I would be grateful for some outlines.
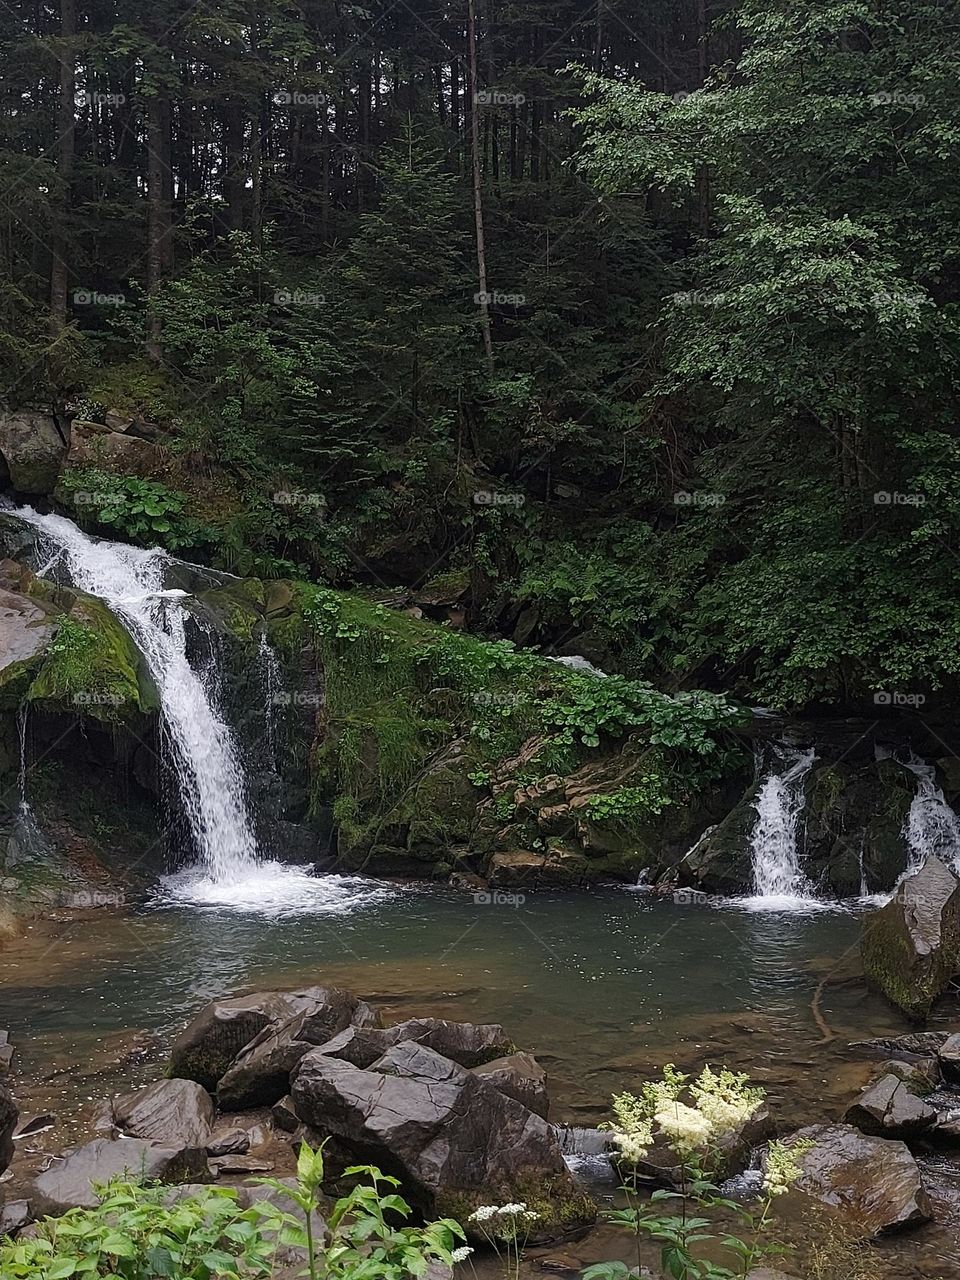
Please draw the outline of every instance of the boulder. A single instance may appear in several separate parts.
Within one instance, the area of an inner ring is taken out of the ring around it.
[[[302,1009],[278,1025],[267,1026],[240,1052],[223,1075],[217,1086],[217,1100],[221,1110],[236,1111],[257,1106],[271,1106],[289,1091],[290,1074],[305,1053],[353,1024],[364,1030],[374,1030],[379,1017],[365,1002],[340,988],[313,988],[298,994]]]
[[[18,1110],[6,1081],[0,1076],[0,1174],[6,1169],[12,1159],[14,1150],[13,1135],[16,1128],[18,1117]]]
[[[514,1099],[545,1120],[548,1116],[549,1100],[546,1084],[546,1073],[533,1056],[525,1052],[519,1051],[473,1068],[473,1073],[486,1079],[505,1095]]]
[[[29,684],[32,670],[37,666],[54,634],[55,620],[51,610],[28,596],[0,588],[0,690],[8,686],[20,696]]]
[[[954,1085],[960,1085],[960,1033],[950,1036],[939,1049],[937,1055],[940,1069],[945,1081]]]
[[[369,1067],[389,1049],[402,1041],[414,1041],[466,1068],[473,1068],[512,1053],[514,1047],[500,1024],[472,1024],[428,1017],[411,1019],[384,1029],[351,1026],[322,1045],[322,1052],[328,1056],[341,1059],[363,1068]]]
[[[0,412],[0,455],[6,463],[13,488],[28,495],[49,495],[56,485],[68,446],[52,414],[24,410],[19,412]]]
[[[891,901],[879,911],[866,917],[861,934],[861,951],[866,977],[912,1020],[923,1022],[937,998],[946,990],[951,980],[960,970],[960,883],[953,871],[932,855],[917,873],[905,880]]]
[[[130,430],[124,432],[112,431],[101,425],[75,419],[71,424],[69,450],[66,461],[70,468],[97,468],[118,473],[146,474],[156,470],[162,461],[162,453],[154,444],[139,438]]]
[[[799,1162],[803,1171],[792,1192],[813,1200],[841,1214],[846,1224],[864,1238],[928,1222],[932,1216],[931,1205],[917,1164],[905,1143],[862,1134],[851,1125],[815,1125],[800,1130],[785,1141],[788,1147],[793,1139],[809,1139],[814,1145],[802,1154]]]
[[[916,1058],[909,1061],[902,1061],[897,1059],[889,1060],[881,1065],[871,1079],[871,1083],[878,1083],[884,1076],[892,1075],[902,1081],[913,1094],[920,1098],[938,1087],[941,1082],[941,1073],[937,1058]]]
[[[294,1076],[292,1094],[297,1113],[306,1123],[338,1139],[355,1159],[369,1161],[400,1177],[406,1195],[426,1216],[452,1216],[464,1223],[478,1205],[514,1201],[536,1202],[544,1214],[536,1229],[538,1239],[553,1239],[589,1224],[595,1215],[595,1206],[577,1187],[565,1164],[555,1132],[545,1121],[483,1078],[418,1043],[402,1040],[366,1070],[314,1050],[303,1058]]]
[[[898,1059],[927,1058],[938,1053],[948,1038],[948,1034],[944,1032],[915,1032],[896,1037],[884,1037],[862,1041],[852,1042],[851,1048],[857,1048]]]
[[[33,1216],[57,1216],[76,1206],[93,1208],[98,1202],[94,1187],[118,1177],[139,1181],[156,1181],[174,1183],[189,1181],[199,1182],[210,1177],[204,1149],[155,1143],[133,1138],[110,1139],[98,1138],[73,1151],[35,1179],[30,1197]]]
[[[213,1001],[201,1011],[175,1041],[171,1054],[170,1074],[175,1077],[194,1080],[212,1093],[219,1081],[237,1055],[265,1028],[271,1025],[277,1026],[311,1006],[318,988],[297,992],[260,992],[241,997]]]
[[[910,1137],[931,1128],[937,1121],[937,1111],[915,1095],[903,1080],[891,1073],[867,1087],[845,1113],[844,1120],[866,1134],[890,1137]]]
[[[113,1099],[112,1107],[114,1124],[126,1136],[188,1147],[207,1148],[215,1120],[215,1109],[211,1097],[203,1087],[191,1080],[166,1079]]]

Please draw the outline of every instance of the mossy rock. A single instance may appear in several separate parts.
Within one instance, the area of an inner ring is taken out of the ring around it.
[[[522,1174],[510,1180],[509,1185],[466,1190],[442,1190],[438,1192],[435,1208],[436,1216],[453,1218],[464,1226],[469,1238],[484,1243],[488,1243],[481,1230],[470,1223],[470,1216],[483,1205],[522,1202],[538,1216],[530,1231],[529,1244],[553,1243],[581,1235],[596,1221],[598,1206],[591,1196],[578,1185],[570,1175],[546,1175]]]
[[[255,633],[263,626],[264,585],[257,579],[247,579],[225,586],[206,590],[199,595],[198,599],[215,618],[223,629],[235,638],[242,641],[251,641]]]
[[[153,712],[160,706],[157,694],[137,648],[127,631],[102,602],[90,596],[78,596],[70,612],[59,620],[57,630],[44,661],[27,694],[28,701],[45,705],[49,709],[67,709],[105,721],[116,721],[135,713]]]

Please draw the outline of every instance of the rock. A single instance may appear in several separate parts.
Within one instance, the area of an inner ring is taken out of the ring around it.
[[[279,1025],[267,1026],[240,1052],[220,1080],[217,1087],[217,1100],[221,1110],[236,1111],[257,1106],[270,1106],[288,1093],[291,1072],[310,1047],[322,1044],[355,1022],[360,1029],[373,1029],[379,1018],[367,1003],[340,988],[310,988],[298,994],[302,1009]]]
[[[0,1206],[0,1237],[7,1235],[13,1235],[29,1224],[32,1219],[29,1203],[25,1200],[16,1200]]]
[[[63,462],[67,453],[67,445],[54,417],[50,414],[25,410],[18,412],[0,412],[0,454],[6,463],[13,488],[28,495],[43,495],[51,493],[56,485]]]
[[[275,1167],[273,1163],[259,1158],[241,1154],[229,1154],[220,1158],[210,1159],[209,1164],[210,1170],[214,1177],[220,1177],[226,1174],[246,1174],[271,1172]]]
[[[205,1152],[201,1149],[159,1144],[133,1138],[110,1139],[98,1138],[73,1151],[35,1179],[30,1200],[33,1216],[57,1216],[76,1206],[93,1208],[98,1202],[92,1185],[105,1183],[116,1177],[127,1177],[133,1180],[169,1182],[202,1181],[209,1177]]]
[[[30,597],[0,588],[0,688],[7,686],[14,687],[15,682],[22,682],[24,693],[30,681],[30,673],[40,660],[54,634],[55,620],[51,610]]]
[[[15,1050],[13,1046],[9,1041],[8,1031],[0,1030],[0,1076],[8,1074],[10,1070]]]
[[[171,1054],[170,1072],[172,1076],[194,1080],[212,1093],[234,1059],[249,1042],[270,1024],[278,1025],[303,1008],[295,993],[261,992],[246,996],[213,1001],[201,1011],[175,1041]]]
[[[494,853],[487,863],[486,872],[490,885],[496,888],[511,889],[546,887],[563,887],[583,880],[588,867],[588,861],[584,855],[570,852],[554,855],[525,850],[512,850]],[[519,904],[506,901],[500,905],[510,906]]]
[[[561,1254],[555,1254],[537,1260],[537,1265],[540,1270],[550,1274],[579,1276],[584,1266],[579,1260],[572,1256]]]
[[[933,1126],[937,1119],[937,1111],[914,1095],[904,1082],[894,1074],[888,1074],[878,1082],[867,1087],[845,1113],[843,1120],[867,1134],[890,1137],[904,1137],[913,1136]]]
[[[133,424],[134,419],[130,414],[122,413],[114,409],[110,409],[105,412],[104,417],[104,423],[109,430],[122,433],[128,430]]]
[[[43,1113],[30,1117],[19,1124],[13,1136],[15,1142],[25,1138],[34,1136],[51,1128],[57,1123],[57,1116],[52,1113]]]
[[[461,1023],[435,1018],[417,1018],[383,1029],[350,1027],[321,1046],[324,1054],[350,1062],[356,1066],[367,1068],[394,1045],[407,1040],[421,1044],[463,1067],[472,1068],[512,1053],[514,1047],[499,1024],[479,1024]]]
[[[291,1096],[287,1094],[271,1108],[271,1115],[276,1126],[284,1132],[295,1133],[300,1126],[300,1121],[296,1113]]]
[[[206,1148],[209,1157],[220,1157],[232,1155],[242,1155],[248,1152],[251,1144],[249,1132],[236,1126],[213,1135]]]
[[[115,1098],[112,1105],[114,1124],[126,1136],[188,1147],[206,1148],[210,1140],[215,1118],[214,1104],[208,1092],[193,1080],[165,1079],[144,1088]]]
[[[861,935],[861,953],[867,978],[911,1019],[921,1022],[926,1018],[934,1002],[947,988],[951,980],[960,970],[960,882],[951,870],[937,858],[930,856],[919,872],[905,880],[890,903],[865,919]]]
[[[143,474],[153,471],[160,465],[162,454],[152,443],[138,437],[133,428],[123,432],[112,431],[96,424],[73,420],[70,431],[70,445],[66,460],[70,468],[92,467],[121,474],[128,472]]]
[[[949,1083],[960,1086],[960,1033],[950,1036],[939,1049],[937,1055],[940,1069],[945,1080]]]
[[[315,1050],[304,1057],[295,1073],[292,1092],[297,1114],[308,1124],[339,1139],[356,1159],[368,1160],[400,1176],[405,1194],[426,1216],[453,1216],[463,1223],[478,1205],[508,1201],[534,1201],[551,1206],[537,1226],[539,1238],[554,1239],[593,1220],[596,1207],[577,1187],[565,1165],[555,1131],[540,1118],[485,1080],[421,1044],[402,1040],[366,1070]]]
[[[923,1058],[938,1054],[941,1048],[948,1038],[947,1033],[935,1032],[918,1032],[890,1038],[880,1038],[862,1041],[852,1042],[851,1048],[858,1048],[885,1055],[892,1055],[898,1059],[918,1057]]]
[[[548,1115],[549,1101],[546,1085],[546,1073],[533,1056],[524,1052],[517,1052],[473,1068],[473,1073],[486,1079],[502,1093],[516,1100],[540,1117],[546,1119]]]
[[[936,1058],[918,1058],[911,1061],[890,1060],[883,1064],[872,1078],[871,1083],[878,1083],[884,1076],[893,1075],[903,1082],[912,1094],[920,1097],[938,1087],[941,1081],[940,1067]]]
[[[8,1086],[3,1077],[0,1077],[0,1174],[6,1169],[13,1157],[14,1150],[13,1137],[16,1128],[18,1117],[18,1110]]]
[[[927,1222],[932,1218],[931,1206],[916,1162],[903,1142],[864,1135],[848,1124],[813,1126],[799,1130],[786,1141],[788,1147],[793,1139],[807,1139],[815,1144],[799,1158],[803,1172],[795,1187],[795,1191],[840,1212],[846,1222],[865,1238]]]

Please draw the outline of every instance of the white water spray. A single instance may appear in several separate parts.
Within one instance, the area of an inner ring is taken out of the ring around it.
[[[215,883],[228,883],[248,876],[258,861],[257,846],[246,804],[243,773],[232,731],[216,709],[211,693],[187,659],[185,592],[165,589],[164,580],[170,561],[164,552],[91,539],[68,519],[23,508],[14,514],[38,530],[58,551],[74,586],[103,600],[127,628],[140,650],[156,686],[186,816],[206,873]]]
[[[937,785],[935,768],[912,753],[906,756],[896,755],[895,758],[918,778],[918,787],[904,823],[903,834],[909,853],[909,861],[903,878],[915,874],[931,855],[960,873],[960,818],[949,805],[941,788]]]
[[[814,749],[780,747],[777,752],[784,760],[763,781],[755,804],[757,819],[751,837],[751,849],[755,897],[750,901],[755,905],[776,909],[798,904],[813,904],[817,901],[813,887],[801,869],[798,845],[798,827],[805,801],[804,781],[816,758]]]

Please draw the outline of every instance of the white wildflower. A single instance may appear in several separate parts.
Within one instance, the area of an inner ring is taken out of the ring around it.
[[[527,1207],[525,1202],[509,1203],[498,1208],[496,1212],[503,1215],[516,1215],[524,1213]]]
[[[678,1101],[673,1101],[655,1114],[654,1119],[660,1129],[679,1153],[684,1154],[703,1148],[708,1144],[711,1137],[711,1126],[709,1120],[697,1109]]]
[[[453,1263],[459,1263],[464,1261],[473,1253],[473,1249],[467,1245],[453,1250],[450,1256]]]
[[[480,1206],[469,1216],[468,1221],[475,1222],[486,1222],[501,1211],[495,1206]]]
[[[803,1170],[800,1161],[802,1157],[814,1144],[810,1139],[803,1139],[797,1141],[788,1147],[780,1142],[773,1142],[768,1146],[764,1179],[764,1191],[769,1197],[774,1198],[786,1193],[802,1174]]]
[[[718,1138],[741,1127],[757,1109],[764,1099],[764,1090],[749,1086],[747,1075],[724,1070],[715,1074],[708,1065],[689,1089],[699,1111],[709,1122],[714,1138]]]

